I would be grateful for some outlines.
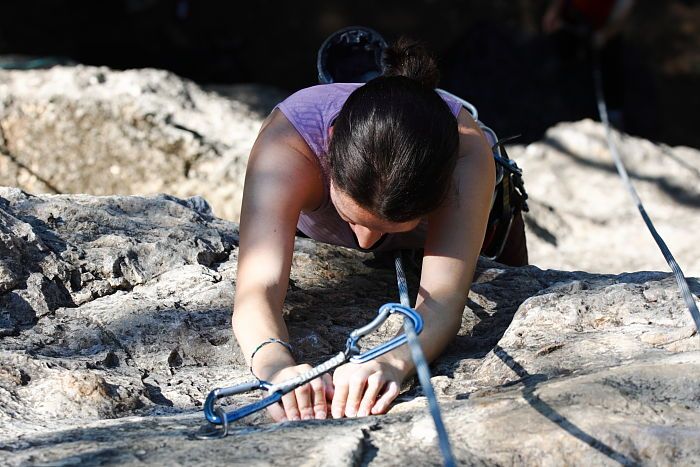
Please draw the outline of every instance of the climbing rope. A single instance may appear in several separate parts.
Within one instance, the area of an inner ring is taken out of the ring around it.
[[[452,467],[456,465],[450,444],[449,438],[441,416],[440,408],[431,383],[430,378],[431,377],[429,367],[424,355],[413,323],[408,319],[404,319],[404,333],[407,338],[407,342],[416,368],[416,372],[423,391],[428,401],[430,413],[433,419],[438,437],[439,446],[443,456],[445,467]],[[395,265],[400,298],[400,303],[404,306],[410,308],[410,301],[407,283],[402,264],[401,252],[397,251],[395,255]]]
[[[632,183],[622,161],[617,146],[614,141],[603,90],[603,82],[598,49],[593,45],[594,68],[593,73],[597,105],[601,121],[604,125],[607,143],[619,175],[637,207],[647,227],[662,253],[673,273],[687,307],[695,324],[696,330],[700,335],[700,314],[683,272],[664,241],[655,228],[643,205],[641,200]]]

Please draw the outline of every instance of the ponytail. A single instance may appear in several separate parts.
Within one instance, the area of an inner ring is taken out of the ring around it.
[[[439,81],[440,76],[435,59],[422,43],[405,37],[402,37],[384,50],[383,61],[383,76],[389,77],[396,76],[403,76],[414,80],[429,88],[436,88]]]

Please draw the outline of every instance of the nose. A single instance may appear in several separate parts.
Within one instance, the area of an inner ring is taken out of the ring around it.
[[[358,242],[359,247],[366,249],[370,248],[382,237],[383,233],[378,231],[375,231],[360,225],[355,224],[351,224],[351,228],[354,232]]]

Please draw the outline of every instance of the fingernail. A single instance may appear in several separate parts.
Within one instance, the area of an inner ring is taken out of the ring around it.
[[[367,411],[363,409],[360,409],[357,414],[358,417],[363,417],[367,416]]]
[[[320,411],[316,413],[316,419],[326,419],[327,415],[325,411]]]
[[[346,416],[349,417],[355,417],[356,415],[354,409],[346,409]]]
[[[293,415],[291,418],[292,421],[299,421],[300,419],[300,417],[296,415]]]
[[[306,414],[304,415],[303,415],[302,419],[304,420],[308,420],[313,418],[310,414]]]

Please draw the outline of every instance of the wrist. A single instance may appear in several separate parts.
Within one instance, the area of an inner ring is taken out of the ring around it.
[[[407,352],[399,351],[394,351],[383,355],[377,358],[378,361],[389,365],[397,372],[400,377],[401,381],[403,381],[411,375],[414,371],[414,365],[410,356]]]
[[[296,362],[293,360],[277,360],[279,361],[272,362],[263,366],[257,367],[256,366],[254,376],[260,380],[270,383],[274,383],[275,377],[283,370],[287,368],[295,366]]]
[[[283,368],[296,365],[296,361],[292,355],[288,344],[283,344],[279,342],[268,342],[264,345],[259,345],[252,354],[250,360],[250,371],[254,377],[263,380],[268,380]]]

